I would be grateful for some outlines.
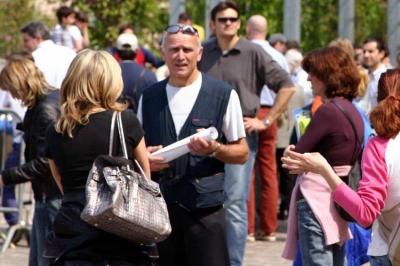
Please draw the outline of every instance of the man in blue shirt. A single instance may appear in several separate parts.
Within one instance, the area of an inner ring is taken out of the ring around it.
[[[155,74],[151,71],[135,62],[135,60],[139,46],[137,38],[134,34],[122,34],[118,36],[116,48],[117,48],[117,52],[121,60],[120,64],[122,72],[122,76],[124,84],[124,88],[120,98],[127,99],[130,103],[129,108],[133,110],[134,113],[137,113],[137,108],[139,99],[142,94],[143,90],[153,84],[158,83]]]

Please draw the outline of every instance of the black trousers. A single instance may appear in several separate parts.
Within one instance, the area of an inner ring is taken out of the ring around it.
[[[157,264],[151,264],[151,262],[145,263],[134,263],[123,261],[108,260],[102,261],[91,261],[75,260],[73,261],[65,261],[55,264],[51,264],[49,265],[60,266],[152,266]]]
[[[298,175],[289,174],[288,170],[283,168],[282,165],[281,157],[282,157],[285,149],[280,148],[276,150],[277,171],[279,178],[279,189],[281,198],[281,202],[279,208],[280,213],[282,213],[286,210],[289,210],[291,195],[296,182],[297,176]]]
[[[159,266],[229,266],[230,264],[227,243],[226,228],[225,211],[224,207],[211,209],[197,213],[191,213],[175,204],[169,207],[169,213],[172,229],[172,234],[164,241],[157,244],[160,257],[158,261]]]

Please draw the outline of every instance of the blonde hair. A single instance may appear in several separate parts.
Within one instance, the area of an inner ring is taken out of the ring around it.
[[[358,69],[361,79],[360,83],[358,87],[358,96],[362,98],[365,96],[367,88],[368,85],[370,80],[368,74],[363,68],[359,67],[358,68]]]
[[[57,132],[63,134],[67,134],[72,138],[72,132],[77,125],[84,125],[88,124],[91,111],[96,108],[103,108],[107,110],[118,111],[122,111],[126,109],[126,104],[115,102],[121,94],[123,89],[123,83],[120,66],[114,58],[106,51],[97,51],[86,49],[78,53],[76,57],[72,62],[69,68],[61,87],[60,106],[60,117],[55,126]]]
[[[355,55],[353,45],[351,41],[347,39],[343,38],[338,38],[331,41],[328,46],[330,47],[333,46],[342,48],[344,51],[350,55],[353,60],[355,57]]]
[[[4,90],[9,92],[14,98],[21,99],[23,105],[31,109],[35,106],[36,102],[38,96],[48,94],[48,90],[52,90],[54,89],[46,82],[43,74],[36,66],[31,60],[23,58],[16,58],[9,61],[1,72],[0,75],[0,87]]]

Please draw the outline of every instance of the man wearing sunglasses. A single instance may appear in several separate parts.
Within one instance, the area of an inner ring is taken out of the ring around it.
[[[258,132],[265,130],[272,125],[286,108],[289,100],[295,90],[294,86],[286,72],[259,46],[238,36],[238,31],[241,25],[240,12],[236,3],[229,1],[224,1],[219,3],[212,9],[210,27],[216,32],[216,40],[205,43],[202,59],[198,65],[200,70],[224,81],[231,85],[238,93],[242,108],[244,124],[247,135],[246,139],[250,149],[250,158],[244,165],[227,164],[225,168],[226,178],[225,186],[228,197],[226,204],[228,245],[231,265],[236,266],[242,265],[247,235],[247,204],[251,174],[258,145]],[[275,101],[268,114],[259,120],[256,116],[260,107],[260,94],[264,84],[277,93]]]
[[[205,128],[215,127],[219,133],[216,140],[207,141],[199,137],[192,137],[188,146],[191,152],[167,163],[163,163],[163,157],[149,157],[153,180],[159,181],[162,192],[168,206],[172,232],[168,239],[158,244],[160,266],[229,266],[230,262],[226,238],[226,225],[224,203],[226,199],[224,167],[225,163],[245,163],[248,157],[249,151],[246,141],[241,109],[238,95],[230,85],[201,72],[197,68],[197,63],[201,58],[203,49],[196,29],[189,25],[171,25],[166,28],[162,43],[162,56],[169,69],[170,77],[151,86],[143,91],[140,101],[137,115],[146,133],[145,140],[150,153],[179,140],[188,137]]]

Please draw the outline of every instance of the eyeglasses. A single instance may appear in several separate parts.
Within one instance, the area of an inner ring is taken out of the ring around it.
[[[226,23],[227,21],[231,21],[229,22],[234,23],[238,21],[240,19],[237,17],[221,17],[217,19],[218,21],[222,23]]]
[[[194,35],[198,35],[198,33],[197,29],[189,25],[181,25],[183,26],[177,25],[169,25],[165,30],[167,33],[174,34],[178,33],[180,30],[183,34]]]

